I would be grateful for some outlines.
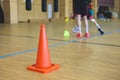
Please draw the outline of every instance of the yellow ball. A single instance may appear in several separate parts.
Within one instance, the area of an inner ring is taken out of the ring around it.
[[[69,18],[67,18],[66,17],[65,22],[69,22]]]

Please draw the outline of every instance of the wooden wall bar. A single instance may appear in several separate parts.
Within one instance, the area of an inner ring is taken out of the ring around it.
[[[42,12],[41,9],[41,0],[33,0],[32,5],[32,9],[31,11],[27,11],[25,8],[25,4],[24,0],[3,0],[3,2],[4,3],[0,3],[3,5],[5,17],[5,22],[8,23],[18,23],[18,21],[27,21],[28,19],[35,20],[47,19],[48,18],[47,16],[48,12]],[[53,10],[53,17],[54,19],[58,18],[62,18],[69,17],[72,12],[72,0],[59,0],[59,10],[58,12],[54,12]],[[117,12],[120,16],[120,0],[114,0],[115,2],[114,1],[114,6],[112,10],[115,12]],[[99,0],[93,0],[94,9],[95,13],[97,13],[98,3],[97,5],[98,1]],[[49,2],[50,3],[53,5],[53,0],[47,0],[47,6]],[[0,0],[0,2],[2,1],[2,0]],[[96,14],[95,15],[96,17]]]

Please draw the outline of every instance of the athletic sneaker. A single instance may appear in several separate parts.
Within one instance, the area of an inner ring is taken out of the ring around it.
[[[104,33],[104,31],[102,29],[98,28],[98,30],[102,36]]]
[[[74,32],[75,33],[79,31],[79,27],[77,26],[71,30],[73,31],[71,32]]]
[[[78,33],[77,33],[76,37],[78,38],[82,38],[82,34]]]
[[[85,35],[86,38],[89,38],[90,36],[90,34],[86,32]]]

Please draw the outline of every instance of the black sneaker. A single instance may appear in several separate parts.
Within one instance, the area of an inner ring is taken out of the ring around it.
[[[104,33],[104,31],[102,29],[98,28],[98,30],[102,36]]]

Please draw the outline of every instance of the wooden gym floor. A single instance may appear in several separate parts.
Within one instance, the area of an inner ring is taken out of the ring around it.
[[[86,39],[87,38],[78,39],[76,38],[74,33],[71,32],[71,29],[75,26],[75,22],[74,21],[70,21],[66,23],[63,19],[58,19],[60,20],[52,20],[52,22],[44,21],[33,22],[29,23],[9,24],[0,24],[0,80],[120,80],[120,19],[115,20],[105,21],[97,20],[100,25],[101,25],[105,32],[105,34],[101,36],[92,22],[89,22],[89,29],[91,36],[90,38]],[[41,23],[46,25],[46,31],[50,54],[51,59],[51,63],[60,65],[59,69],[54,71],[47,74],[44,74],[36,72],[31,71],[26,69],[27,66],[31,65],[36,63],[36,58],[39,39],[40,27]],[[65,30],[69,30],[70,36],[66,38],[66,37],[63,36]],[[84,35],[84,27],[82,27],[83,33]]]

